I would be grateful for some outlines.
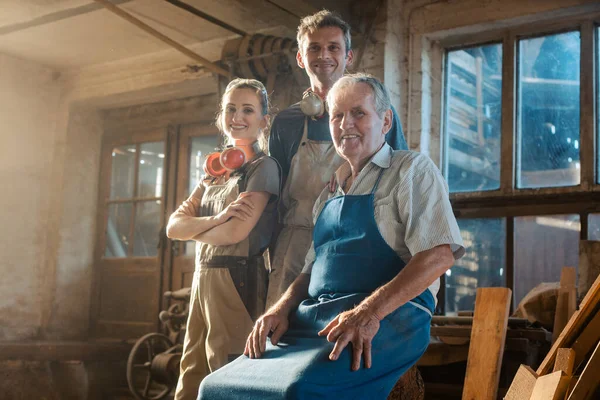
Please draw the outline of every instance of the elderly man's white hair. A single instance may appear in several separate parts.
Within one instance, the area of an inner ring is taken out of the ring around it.
[[[352,74],[345,75],[336,82],[330,90],[327,96],[327,104],[333,104],[333,96],[336,91],[354,84],[363,83],[369,85],[373,93],[375,109],[377,113],[381,116],[388,110],[391,108],[391,103],[388,91],[380,81],[372,75],[364,73],[358,73]]]

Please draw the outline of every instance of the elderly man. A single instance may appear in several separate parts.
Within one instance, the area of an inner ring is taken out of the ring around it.
[[[329,92],[330,126],[336,150],[345,161],[335,173],[337,188],[332,192],[328,189],[323,190],[314,207],[315,226],[312,245],[308,253],[303,271],[277,303],[258,319],[246,343],[245,355],[209,376],[201,385],[200,399],[311,399],[335,397],[342,399],[385,399],[400,376],[419,359],[429,343],[429,328],[440,277],[464,252],[458,227],[450,206],[446,184],[435,165],[427,157],[411,151],[394,151],[384,142],[392,120],[389,97],[383,85],[371,76],[359,74],[340,78]]]
[[[304,260],[311,243],[313,226],[312,213],[313,206],[322,189],[343,161],[336,153],[329,128],[327,111],[324,100],[333,84],[344,74],[346,67],[352,65],[353,55],[351,44],[350,26],[336,14],[325,9],[315,14],[303,18],[298,29],[297,38],[298,44],[297,63],[308,75],[311,85],[300,102],[279,113],[273,122],[269,142],[269,154],[282,165],[283,181],[280,208],[282,227],[274,249],[267,299],[267,308],[275,303],[299,274],[304,266]],[[385,140],[395,149],[407,149],[398,115],[393,113],[392,127]]]

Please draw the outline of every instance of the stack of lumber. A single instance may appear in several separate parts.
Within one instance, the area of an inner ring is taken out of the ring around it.
[[[587,292],[578,309],[572,313],[566,324],[555,339],[552,347],[536,371],[523,364],[518,371],[506,395],[504,400],[577,400],[596,399],[600,398],[597,392],[600,381],[600,277],[598,277]],[[565,288],[563,296],[564,306],[563,310],[568,310],[572,301],[572,286],[574,279],[573,271],[565,269],[561,281],[561,286]],[[557,307],[557,316],[561,311],[562,304]]]

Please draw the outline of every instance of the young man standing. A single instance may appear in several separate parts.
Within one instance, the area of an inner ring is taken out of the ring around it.
[[[344,74],[346,67],[352,65],[354,55],[351,46],[350,26],[337,15],[325,10],[302,19],[297,34],[298,47],[297,64],[307,72],[311,85],[301,101],[278,114],[273,123],[269,143],[269,153],[282,165],[283,185],[280,219],[283,225],[275,246],[267,298],[267,309],[277,301],[302,270],[312,238],[313,221],[312,210],[316,199],[342,162],[334,148],[329,128],[329,118],[324,101],[330,89]],[[385,140],[396,150],[403,150],[407,148],[398,116],[393,109],[393,125]]]

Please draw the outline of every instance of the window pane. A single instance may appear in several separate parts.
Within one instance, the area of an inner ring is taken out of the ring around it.
[[[133,198],[133,184],[135,169],[136,145],[127,145],[114,148],[112,152],[111,192],[110,199],[124,198]]]
[[[133,256],[152,257],[157,255],[157,246],[159,237],[160,223],[160,215],[162,208],[161,201],[147,201],[137,203],[136,208],[136,212],[134,234],[135,239],[133,249]]]
[[[219,145],[219,135],[212,135],[210,136],[205,136],[193,137],[191,140],[191,147],[189,167],[189,175],[190,179],[189,184],[189,192],[190,194],[200,181],[204,174],[203,167],[205,157],[210,153],[214,152]]]
[[[577,267],[578,263],[580,228],[579,215],[567,215],[531,216],[515,218],[515,234],[514,238],[515,260],[514,284],[515,288],[515,307],[528,292],[540,283],[545,282],[559,282],[562,266]]]
[[[502,287],[506,286],[505,271],[506,233],[505,219],[459,219],[458,222],[463,240],[466,248],[466,253],[464,257],[456,261],[455,265],[446,272],[446,314],[454,314],[458,311],[467,310],[474,310],[475,295],[477,287]]]
[[[446,78],[445,131],[445,169],[450,192],[493,190],[499,188],[500,162],[501,92],[502,45],[495,44],[448,52],[447,60]]]
[[[518,116],[517,188],[553,187],[578,185],[580,181],[580,165],[579,134],[580,122],[579,114],[580,106],[580,32],[572,32],[519,41]]]
[[[123,203],[121,204],[110,204],[108,207],[108,218],[106,232],[105,257],[127,257],[130,240],[130,229],[132,209],[132,203]]]
[[[162,197],[163,184],[164,148],[164,142],[154,142],[152,143],[143,143],[140,147],[140,163],[138,183],[138,190],[137,197]]]
[[[588,240],[600,240],[600,214],[590,214],[588,217]]]
[[[193,137],[191,140],[191,147],[189,167],[189,193],[191,193],[198,184],[204,174],[203,167],[205,157],[219,146],[219,135],[212,135],[210,136],[205,136]],[[185,255],[192,256],[195,254],[195,241],[188,241],[185,245]]]

